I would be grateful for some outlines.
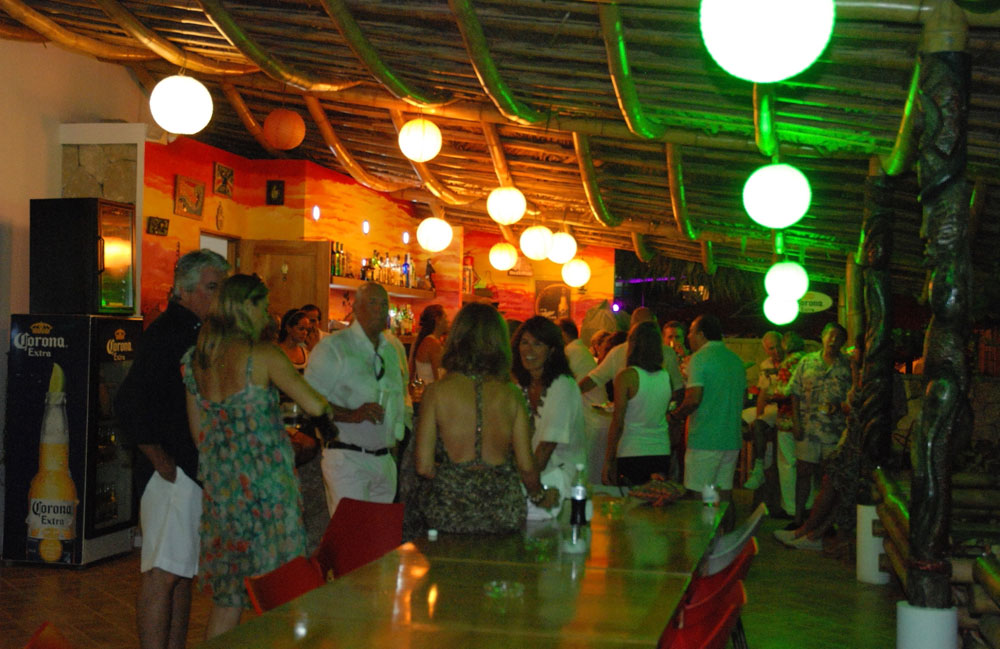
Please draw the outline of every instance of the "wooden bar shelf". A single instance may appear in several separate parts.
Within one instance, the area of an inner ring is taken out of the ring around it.
[[[433,299],[437,296],[434,291],[393,285],[383,285],[390,297],[398,298],[421,299]],[[345,277],[333,276],[329,285],[330,290],[340,290],[355,291],[362,285],[368,283],[366,280]]]

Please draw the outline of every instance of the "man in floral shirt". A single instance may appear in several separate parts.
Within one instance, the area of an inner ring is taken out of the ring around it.
[[[846,330],[837,323],[829,323],[822,331],[822,350],[805,355],[796,368],[789,383],[789,394],[792,399],[792,432],[796,440],[795,522],[801,525],[805,518],[805,506],[812,488],[813,476],[822,476],[821,464],[833,451],[846,424],[846,400],[852,378],[849,360],[839,352],[846,339]]]

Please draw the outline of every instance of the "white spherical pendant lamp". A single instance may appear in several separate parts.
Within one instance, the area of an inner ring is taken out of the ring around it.
[[[564,282],[571,287],[581,287],[587,283],[591,276],[591,271],[589,265],[583,259],[576,258],[563,265],[561,273]]]
[[[451,242],[453,234],[451,226],[445,220],[435,217],[428,217],[419,224],[416,235],[419,245],[424,249],[430,252],[438,252],[447,248]]]
[[[489,260],[492,267],[500,271],[505,271],[511,269],[516,264],[518,256],[516,248],[509,243],[504,242],[500,242],[491,247],[489,254]]]
[[[766,298],[763,305],[764,316],[771,322],[776,325],[783,325],[792,322],[797,316],[799,312],[799,306],[797,300],[792,300],[780,298],[772,295]]]
[[[702,0],[700,7],[700,26],[703,40],[709,53],[719,66],[732,75],[755,83],[773,83],[795,76],[812,65],[826,47],[830,39],[835,19],[834,0]]]
[[[758,168],[746,181],[743,191],[743,201],[745,209],[752,220],[765,227],[776,229],[786,228],[798,222],[808,210],[811,202],[811,191],[808,180],[803,173],[792,165],[784,164],[770,164]]]
[[[550,229],[544,226],[539,225],[527,228],[522,233],[520,239],[520,248],[524,255],[530,259],[535,260],[542,260],[547,258],[551,246],[553,235]]]
[[[398,142],[401,150],[406,157],[415,162],[425,162],[434,158],[440,151],[442,143],[442,135],[436,124],[424,118],[419,118],[408,121],[400,130],[398,136]]]
[[[161,80],[154,88],[150,96],[150,110],[155,122],[167,132],[177,134],[194,134],[202,130],[210,121],[213,113],[213,103],[211,95],[205,86],[194,77],[175,75]]]
[[[568,262],[576,256],[577,248],[577,243],[571,234],[564,232],[557,232],[553,236],[548,256],[549,261],[559,264],[564,264]]]
[[[806,270],[796,262],[785,261],[774,264],[765,275],[765,288],[768,295],[779,299],[797,301],[809,290],[809,279]]]
[[[490,192],[487,201],[487,212],[494,221],[502,225],[511,225],[519,221],[523,216],[526,210],[526,200],[522,192],[515,187],[509,186],[496,188]]]

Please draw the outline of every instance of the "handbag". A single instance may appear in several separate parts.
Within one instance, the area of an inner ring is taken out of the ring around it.
[[[295,462],[296,467],[302,466],[315,458],[319,450],[319,444],[315,437],[297,428],[287,427],[286,430],[289,436],[294,452]]]

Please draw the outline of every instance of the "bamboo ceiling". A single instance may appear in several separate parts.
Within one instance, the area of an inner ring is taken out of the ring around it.
[[[750,171],[770,160],[755,141],[754,86],[726,75],[707,55],[698,33],[697,0],[446,0],[0,0],[0,37],[52,41],[129,67],[146,89],[181,67],[207,84],[215,100],[215,115],[199,140],[250,158],[275,156],[253,134],[274,107],[294,108],[307,120],[306,142],[290,153],[347,174],[372,187],[416,202],[418,217],[442,210],[450,222],[497,232],[485,209],[485,197],[503,181],[519,186],[534,209],[513,231],[542,220],[552,228],[567,223],[579,241],[763,273],[775,258],[772,231],[753,225],[742,209],[741,188]],[[926,22],[937,0],[850,0],[838,2],[836,32],[819,61],[805,73],[771,87],[779,159],[802,168],[813,186],[813,205],[804,220],[784,232],[785,252],[805,265],[814,280],[840,281],[848,255],[858,248],[864,184],[873,156],[885,160],[897,139]],[[968,13],[967,49],[973,58],[968,140],[968,176],[976,188],[972,211],[977,242],[995,242],[972,247],[978,272],[995,274],[1000,165],[1000,13]],[[924,280],[920,209],[914,172],[901,169],[895,201],[894,291],[918,293]],[[398,150],[394,122],[420,114],[431,115],[444,134],[443,153],[426,165],[412,166]]]

